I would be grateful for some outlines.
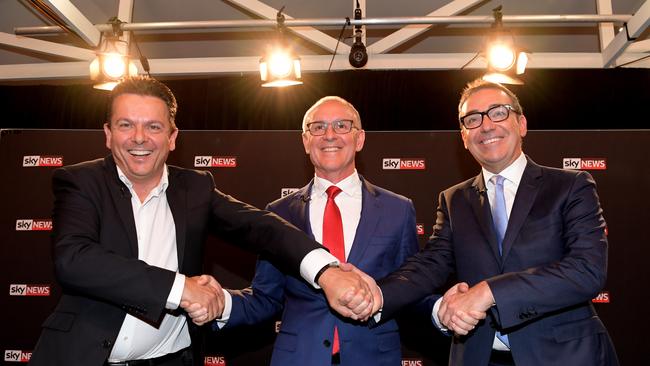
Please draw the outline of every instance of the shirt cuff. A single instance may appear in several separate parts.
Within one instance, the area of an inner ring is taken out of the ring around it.
[[[215,323],[216,323],[218,328],[220,329],[224,327],[228,321],[230,317],[232,310],[232,296],[229,292],[224,289],[222,289],[222,290],[224,294],[224,309],[221,317],[217,319],[215,319]]]
[[[320,286],[315,281],[315,277],[322,268],[332,263],[338,264],[339,260],[325,249],[314,249],[303,258],[300,264],[300,275],[315,288],[320,290]]]
[[[185,282],[185,275],[178,273],[176,273],[174,282],[169,295],[168,296],[166,305],[166,309],[173,310],[177,309],[179,307],[181,300]]]
[[[444,326],[441,323],[438,316],[438,312],[441,305],[441,303],[443,299],[441,296],[434,304],[431,317],[434,324],[437,328],[444,332],[448,332],[449,330]]]

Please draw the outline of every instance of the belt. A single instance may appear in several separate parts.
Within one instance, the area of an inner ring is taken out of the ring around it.
[[[106,361],[104,365],[107,366],[154,366],[161,365],[168,362],[175,360],[188,360],[187,365],[191,364],[191,352],[189,347],[184,349],[173,353],[158,357],[149,359],[135,360],[122,361],[114,362]]]
[[[332,354],[331,364],[334,365],[339,365],[341,364],[340,357],[340,352],[335,353],[337,354]]]

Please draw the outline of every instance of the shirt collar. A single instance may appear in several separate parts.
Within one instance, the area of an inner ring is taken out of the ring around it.
[[[356,168],[352,174],[336,184],[332,183],[326,179],[316,176],[315,175],[314,182],[312,189],[312,196],[322,195],[326,195],[326,189],[332,185],[335,185],[341,189],[343,194],[353,197],[357,196],[361,191],[361,181],[358,174]]]
[[[168,169],[166,164],[164,164],[164,168],[162,176],[160,181],[157,186],[153,188],[149,195],[150,196],[158,196],[165,192],[169,184],[168,175]],[[128,179],[119,166],[116,165],[118,176],[121,181],[129,188],[129,190],[133,192],[133,186],[132,182]]]
[[[517,188],[519,184],[527,163],[527,160],[523,152],[522,152],[518,158],[512,163],[507,167],[497,174],[504,177],[507,181],[513,182]],[[485,183],[489,182],[493,176],[498,175],[494,173],[490,172],[484,168],[482,168],[482,172],[484,179]]]

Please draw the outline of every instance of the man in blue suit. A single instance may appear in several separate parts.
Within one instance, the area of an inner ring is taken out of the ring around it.
[[[469,84],[463,93],[459,105],[459,119],[464,145],[483,168],[479,175],[443,191],[440,195],[433,235],[424,250],[408,260],[402,268],[379,283],[383,296],[381,321],[389,319],[400,307],[418,300],[442,286],[450,273],[455,272],[461,283],[452,287],[434,307],[433,316],[438,324],[456,333],[451,348],[449,364],[474,366],[495,365],[617,365],[618,361],[611,341],[591,302],[605,284],[607,264],[607,241],[604,222],[593,178],[588,172],[557,169],[538,165],[522,153],[522,140],[527,132],[527,122],[517,97],[502,85],[479,80]],[[379,298],[375,306],[382,306]]]
[[[284,218],[323,244],[325,214],[329,187],[335,186],[342,191],[333,199],[340,210],[343,229],[345,260],[375,278],[382,278],[398,268],[407,257],[415,253],[418,248],[415,224],[415,212],[411,200],[373,185],[358,174],[355,168],[355,154],[363,148],[365,136],[357,110],[348,102],[338,97],[324,97],[306,112],[303,122],[303,145],[315,168],[315,177],[310,183],[298,191],[268,205],[267,209]],[[232,308],[228,319],[215,323],[228,328],[243,324],[253,324],[269,318],[283,310],[281,326],[273,350],[272,365],[400,365],[401,361],[400,341],[397,324],[392,320],[370,330],[365,323],[344,318],[332,311],[321,291],[316,290],[301,278],[284,274],[264,258],[260,258],[251,287],[243,291],[232,291]]]

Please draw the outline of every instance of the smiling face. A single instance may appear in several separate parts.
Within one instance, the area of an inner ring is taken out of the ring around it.
[[[337,183],[352,174],[355,168],[355,154],[362,149],[365,139],[365,132],[361,129],[358,119],[350,108],[341,102],[335,100],[331,100],[318,105],[309,118],[309,122],[320,121],[331,122],[337,120],[352,120],[354,128],[347,134],[336,134],[331,125],[327,127],[325,134],[320,136],[314,136],[308,131],[303,132],[303,145],[315,168],[316,175],[333,183]]]
[[[506,120],[499,122],[492,122],[488,117],[484,115],[482,125],[474,129],[467,129],[461,126],[461,134],[465,147],[484,168],[493,173],[499,173],[520,156],[522,149],[522,138],[527,134],[527,124],[525,116],[510,111],[509,116]],[[495,105],[502,104],[514,104],[509,96],[501,90],[490,88],[478,90],[469,96],[460,108],[460,114],[464,116],[472,112],[483,112]]]
[[[169,118],[169,112],[164,101],[156,97],[133,94],[122,94],[115,98],[112,105],[111,120],[104,127],[106,138],[106,145],[112,152],[116,163],[126,176],[135,186],[150,189],[158,184],[164,170],[164,165],[170,151],[174,150],[178,129],[172,128]]]

